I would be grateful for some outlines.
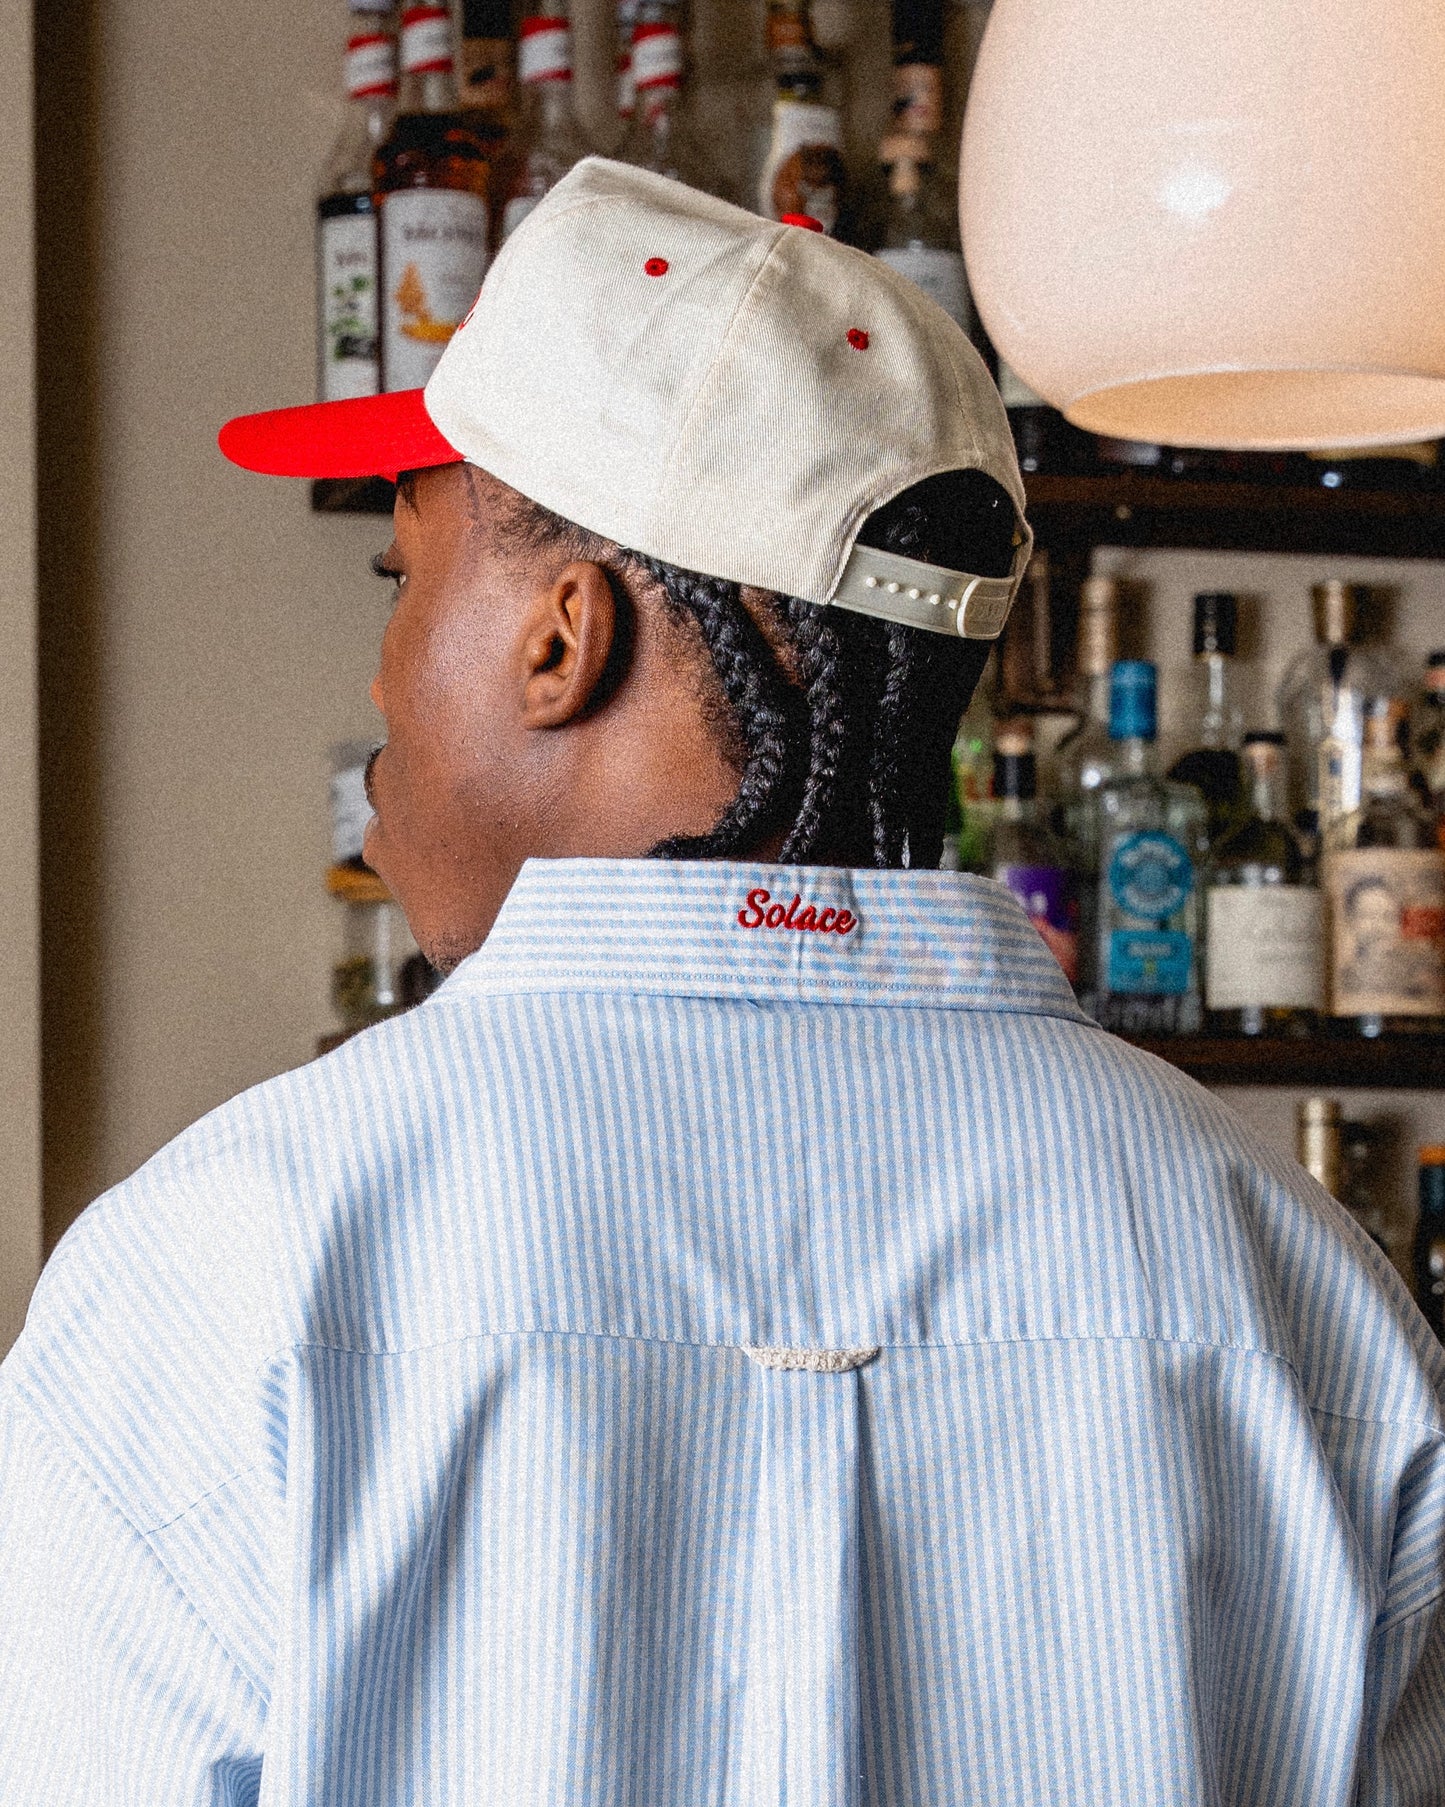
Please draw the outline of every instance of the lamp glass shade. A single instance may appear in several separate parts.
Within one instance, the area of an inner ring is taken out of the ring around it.
[[[999,355],[1076,426],[1116,438],[1238,450],[1361,447],[1445,436],[1445,7],[1437,0],[1147,0],[995,0],[968,100],[960,169],[960,222],[973,297]]]

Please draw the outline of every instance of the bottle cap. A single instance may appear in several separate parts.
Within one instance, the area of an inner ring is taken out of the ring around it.
[[[1361,592],[1360,587],[1332,578],[1312,588],[1316,640],[1327,646],[1342,646],[1350,644],[1356,638]]]
[[[1287,744],[1285,735],[1280,730],[1253,730],[1246,733],[1242,744],[1247,748],[1252,745],[1283,747]]]
[[[1422,1167],[1427,1166],[1445,1166],[1445,1144],[1423,1145],[1418,1152],[1419,1163]]]
[[[1029,801],[1037,796],[1037,769],[1035,755],[1031,749],[1020,752],[1004,751],[1001,747],[996,749],[994,758],[993,793],[995,798]]]
[[[1196,595],[1194,599],[1194,656],[1218,654],[1230,657],[1235,656],[1237,635],[1237,597],[1231,592],[1211,592]]]
[[[1284,759],[1285,738],[1283,734],[1275,731],[1257,731],[1246,735],[1243,744],[1243,757],[1256,777],[1272,777],[1279,769]]]
[[[1154,664],[1144,661],[1117,661],[1111,671],[1110,705],[1110,737],[1116,740],[1135,738],[1153,741],[1157,732],[1157,672]]]

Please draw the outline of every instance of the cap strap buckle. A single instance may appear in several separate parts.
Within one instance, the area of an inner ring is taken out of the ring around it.
[[[1002,631],[1031,553],[1032,535],[1025,529],[1009,578],[989,578],[951,570],[861,545],[854,546],[829,604],[912,628],[978,640],[995,640]]]

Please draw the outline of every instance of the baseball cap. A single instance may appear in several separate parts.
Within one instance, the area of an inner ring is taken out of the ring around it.
[[[981,358],[951,316],[886,264],[799,225],[766,220],[653,173],[592,156],[575,166],[506,242],[424,389],[252,414],[228,422],[218,443],[231,461],[257,472],[314,478],[383,475],[465,459],[545,508],[627,548],[675,566],[945,634],[992,640],[1001,631],[1031,552],[1022,484],[1005,411]],[[854,543],[870,513],[927,477],[959,468],[991,475],[1015,503],[1016,558],[1006,579],[950,570]]]

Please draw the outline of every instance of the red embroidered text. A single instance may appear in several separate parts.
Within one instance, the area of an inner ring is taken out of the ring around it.
[[[795,894],[789,905],[773,901],[768,890],[759,888],[749,892],[745,908],[739,912],[737,920],[743,928],[788,929],[807,932],[847,935],[858,926],[858,920],[850,911],[829,906],[819,911],[811,904],[804,906],[800,895]]]

